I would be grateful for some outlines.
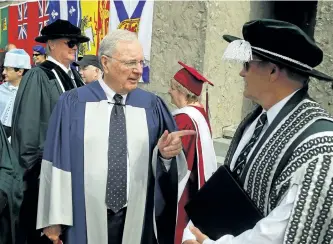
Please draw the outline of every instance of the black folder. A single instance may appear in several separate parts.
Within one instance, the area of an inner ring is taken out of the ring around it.
[[[221,165],[218,169],[185,207],[187,213],[193,224],[212,240],[216,240],[226,234],[231,234],[236,236],[245,231],[254,227],[257,222],[263,217],[260,211],[232,175],[228,167]]]

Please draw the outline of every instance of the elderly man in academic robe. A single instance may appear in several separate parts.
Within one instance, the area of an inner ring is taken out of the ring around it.
[[[49,118],[57,100],[62,93],[73,88],[83,86],[84,84],[80,76],[76,70],[70,68],[70,64],[75,60],[77,50],[80,43],[89,41],[89,38],[81,35],[81,30],[67,21],[63,20],[58,20],[40,30],[42,35],[35,38],[36,42],[46,43],[46,49],[48,53],[47,61],[32,69],[23,76],[16,96],[12,120],[11,143],[21,165],[26,168],[24,179],[26,183],[25,195],[22,207],[22,237],[27,236],[28,242],[34,243],[40,239],[40,234],[34,229],[37,210],[38,179],[48,123]]]
[[[305,32],[293,24],[287,22],[269,19],[260,19],[246,22],[243,27],[243,39],[224,34],[224,39],[230,43],[224,53],[223,58],[229,60],[236,60],[244,64],[240,74],[245,82],[244,96],[259,104],[240,124],[231,143],[225,162],[233,179],[238,182],[238,187],[242,188],[249,199],[238,204],[234,197],[236,190],[225,199],[225,194],[220,197],[226,201],[236,203],[227,207],[222,201],[207,211],[203,209],[197,211],[206,212],[205,216],[218,215],[214,221],[210,218],[199,220],[193,211],[191,216],[196,226],[186,230],[184,236],[184,244],[245,244],[320,244],[333,243],[333,119],[323,108],[308,95],[309,76],[325,81],[333,81],[333,78],[315,69],[323,60],[323,52]],[[218,194],[224,188],[230,186],[217,183],[220,170],[223,166],[204,184],[212,190],[208,191],[204,200]],[[242,214],[244,221],[236,224],[232,216],[238,217],[242,204],[247,211]],[[231,226],[235,227],[227,232],[221,228]],[[198,226],[205,229],[204,234],[199,230]],[[210,238],[206,234],[220,237]],[[252,219],[256,221],[243,223]],[[204,222],[209,222],[209,228]]]
[[[103,79],[91,83],[81,88],[75,89],[63,94],[57,104],[50,121],[41,170],[37,228],[43,228],[46,235],[56,244],[62,229],[67,244],[129,244],[166,244],[173,243],[176,223],[178,182],[185,176],[187,169],[185,158],[182,153],[181,136],[196,134],[193,130],[177,131],[173,118],[161,98],[149,92],[137,88],[143,69],[148,64],[143,55],[143,49],[135,34],[126,30],[117,30],[108,34],[100,44],[99,57],[104,73]]]

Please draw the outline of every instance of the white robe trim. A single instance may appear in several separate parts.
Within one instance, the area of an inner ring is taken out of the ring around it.
[[[56,71],[55,70],[55,69],[50,70],[53,72],[60,87],[63,93],[64,92],[65,92],[64,86],[63,85]]]
[[[105,192],[107,180],[109,123],[110,119],[108,115],[108,104],[107,99],[99,102],[86,103],[84,146],[84,159],[85,195],[86,215],[88,244],[93,244],[97,243],[104,244],[108,243],[107,216],[107,207],[105,203]],[[126,105],[125,111],[127,136],[128,152],[130,171],[130,179],[129,196],[127,206],[127,211],[122,244],[140,244],[144,221],[148,180],[149,154],[149,135],[147,125],[146,113],[144,108],[139,108]]]
[[[212,137],[206,120],[200,111],[193,107],[188,106],[180,109],[175,110],[172,114],[173,116],[184,113],[188,115],[192,121],[196,129],[197,135],[199,134],[200,138],[204,168],[204,172],[205,180],[206,182],[217,169],[217,162]],[[180,182],[178,190],[178,202],[184,190],[189,177],[191,172],[188,170],[185,178]],[[196,148],[197,160],[199,159],[198,144],[198,135],[196,138]],[[197,161],[198,173],[199,171],[199,162]],[[200,173],[197,175],[200,177]],[[200,184],[200,178],[199,182]],[[198,187],[199,190],[199,184]]]
[[[73,226],[72,209],[72,199],[67,196],[72,196],[72,180],[71,173],[61,169],[52,166],[52,163],[48,161],[43,159],[41,165],[40,184],[39,188],[38,207],[36,229],[41,229],[52,225],[56,225],[60,224],[69,226]]]

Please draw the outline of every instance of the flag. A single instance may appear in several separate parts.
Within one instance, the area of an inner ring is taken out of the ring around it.
[[[98,2],[98,12],[96,29],[97,41],[97,49],[99,48],[99,44],[102,39],[107,35],[109,28],[109,24],[110,18],[109,20],[110,10],[110,1],[108,0],[101,0],[99,1]]]
[[[82,16],[81,23],[80,27],[82,34],[90,38],[90,41],[87,43],[83,43],[79,48],[79,55],[81,56],[89,54],[96,55],[98,50],[97,43],[98,42],[96,28],[97,28],[98,8],[99,1],[81,1],[81,14]]]
[[[52,23],[58,19],[68,20],[70,22],[74,25],[78,27],[80,27],[81,15],[81,11],[80,0],[67,0],[69,1],[63,0],[51,0],[53,1],[49,1],[48,12],[49,10],[49,15],[50,19],[49,24]]]
[[[50,16],[49,18],[49,0],[38,0],[38,7],[39,13],[38,17],[39,33],[38,35],[40,35],[42,29],[48,24]]]
[[[109,23],[110,30],[121,29],[125,29],[134,32],[138,33],[138,38],[143,46],[144,57],[150,62],[151,43],[152,31],[153,11],[153,7],[154,3],[152,0],[148,1],[144,0],[128,0],[124,1],[120,0],[112,0],[111,2],[110,21],[110,25]],[[150,70],[149,66],[143,69],[142,81],[146,83],[149,82],[149,74]]]
[[[82,34],[90,38],[90,42],[89,42],[80,46],[80,55],[82,56],[88,54],[97,55],[99,46],[99,44],[104,37],[108,32],[109,28],[110,0],[101,0],[99,1],[81,1],[81,7],[82,15],[81,26]]]
[[[24,49],[30,56],[32,59],[32,52],[33,54],[32,46],[36,45],[35,38],[39,33],[39,14],[38,1],[30,1],[28,2],[13,4],[9,6],[8,15],[9,20],[8,23],[8,28],[11,32],[8,36],[8,43],[13,43],[18,48]]]
[[[0,49],[4,49],[5,47],[8,43],[8,6],[6,6],[0,9]]]
[[[18,16],[18,39],[21,40],[27,40],[28,36],[27,37],[28,23],[28,3],[24,3],[17,6]]]

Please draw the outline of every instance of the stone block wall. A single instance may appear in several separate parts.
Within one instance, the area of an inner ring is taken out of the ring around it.
[[[317,67],[317,69],[333,77],[333,1],[318,1],[316,21],[314,36],[317,43],[322,49],[324,53],[323,63]],[[330,82],[319,81],[313,78],[310,83],[309,90],[310,96],[316,100],[332,114],[333,114],[333,94],[332,83]]]

